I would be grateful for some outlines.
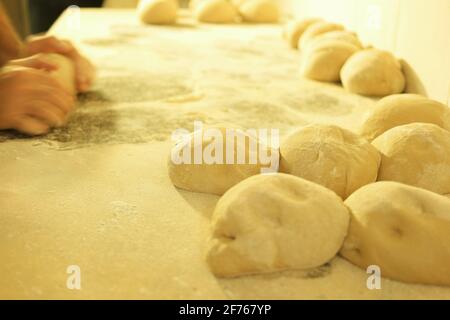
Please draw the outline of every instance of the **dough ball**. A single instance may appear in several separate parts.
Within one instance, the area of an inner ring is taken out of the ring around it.
[[[396,127],[387,131],[375,139],[372,143],[382,154],[382,159],[378,177],[378,181],[395,181],[422,188],[441,194],[450,194],[450,132],[447,131],[433,124],[421,123],[414,123]]]
[[[357,35],[353,32],[345,30],[338,30],[336,31],[332,31],[321,34],[315,37],[310,41],[308,42],[307,47],[311,44],[315,44],[317,42],[330,40],[330,39],[339,41],[344,42],[357,47],[359,50],[363,49],[363,46]]]
[[[273,0],[245,0],[239,7],[239,11],[244,21],[248,22],[257,23],[273,23],[278,22],[280,14],[279,8],[277,3]]]
[[[358,52],[348,59],[341,71],[341,79],[344,87],[350,92],[368,96],[384,96],[403,92],[405,87],[405,79],[399,62],[391,53],[375,49],[366,49]]]
[[[322,185],[332,190],[342,198],[345,199],[357,189],[376,180],[380,161],[380,154],[373,146],[364,139],[345,129],[331,125],[310,125],[302,128],[292,134],[282,141],[280,147],[280,172],[288,173]]]
[[[291,21],[285,25],[283,32],[283,37],[288,41],[291,48],[297,49],[298,47],[298,43],[299,39],[306,29],[312,24],[321,21],[321,19],[317,18],[310,18],[312,19],[299,20],[295,20]]]
[[[210,129],[199,130],[181,139],[172,149],[168,164],[169,175],[173,184],[179,188],[190,191],[221,195],[234,185],[251,176],[265,172],[278,172],[279,154],[278,150],[269,148],[255,137],[239,129],[223,128],[208,128]],[[227,152],[227,148],[235,152]]]
[[[243,2],[248,1],[246,0],[231,0],[231,2],[234,6],[238,8]]]
[[[143,23],[150,24],[172,24],[176,22],[177,17],[178,3],[174,0],[141,0],[138,6],[138,14],[140,19]]]
[[[191,9],[195,9],[195,7],[199,4],[204,1],[208,1],[206,0],[190,0],[189,3],[189,8]]]
[[[195,16],[198,21],[209,23],[233,23],[237,18],[238,13],[234,6],[227,0],[203,0],[195,7],[194,12]]]
[[[371,141],[389,129],[399,126],[416,122],[431,123],[450,131],[450,109],[446,106],[438,102],[416,94],[399,94],[386,97],[378,101],[374,109],[362,126],[360,132],[365,138]]]
[[[71,59],[63,55],[57,54],[42,54],[43,58],[51,63],[56,64],[59,68],[56,70],[51,72],[52,77],[54,77],[68,92],[72,94],[76,94],[77,92],[76,84],[75,79],[76,79],[75,72],[75,66]]]
[[[340,72],[342,67],[349,57],[359,50],[359,48],[351,44],[342,41],[331,39],[324,39],[322,40],[308,45],[306,49],[302,51],[302,55],[300,72],[303,76],[314,80],[326,82],[338,82],[340,79]]]
[[[351,220],[348,235],[340,252],[343,257],[366,270],[369,265],[376,265],[380,267],[382,276],[406,282],[437,285],[450,285],[450,199],[446,197],[421,189],[394,182],[379,182],[365,186],[353,194],[345,201],[351,212]]]
[[[267,175],[258,175],[245,180],[231,189],[219,200],[213,214],[212,223],[213,232],[206,260],[215,275],[221,277],[231,277],[249,274],[266,273],[289,269],[305,269],[317,267],[331,260],[340,249],[347,232],[349,220],[349,213],[342,200],[331,191],[321,186],[294,176],[279,173]]]
[[[344,30],[344,26],[343,26],[339,24],[326,22],[317,22],[312,24],[304,31],[302,35],[299,39],[298,46],[298,48],[303,49],[307,46],[306,45],[316,37],[325,33],[338,30]]]

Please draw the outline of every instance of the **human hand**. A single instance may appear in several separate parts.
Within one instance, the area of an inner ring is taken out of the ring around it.
[[[3,99],[0,103],[0,130],[5,129],[14,129],[29,135],[39,135],[47,133],[50,128],[62,126],[66,121],[68,115],[75,105],[75,97],[66,91],[57,80],[51,77],[49,73],[45,71],[21,67],[7,68],[0,75],[0,95]]]
[[[92,85],[95,78],[95,68],[90,61],[86,58],[67,40],[60,40],[53,36],[43,36],[39,37],[32,37],[27,40],[24,45],[22,56],[26,57],[41,53],[56,53],[64,55],[71,59],[75,64],[77,91],[81,92],[85,92],[89,90]]]

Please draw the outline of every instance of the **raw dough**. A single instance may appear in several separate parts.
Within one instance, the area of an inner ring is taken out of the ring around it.
[[[138,15],[141,21],[147,24],[171,24],[175,23],[177,18],[178,4],[175,0],[142,0],[139,4],[137,9]]]
[[[51,72],[51,75],[60,82],[60,83],[66,90],[72,94],[76,94],[77,92],[75,80],[75,68],[74,64],[71,59],[65,56],[58,54],[42,54],[45,59],[52,63],[56,64],[59,68],[56,70]]]
[[[317,42],[325,40],[330,39],[341,41],[356,46],[359,50],[363,49],[363,46],[356,33],[350,31],[344,30],[339,30],[335,31],[332,31],[321,34],[315,37],[305,45],[308,47],[310,44],[314,44]]]
[[[349,92],[355,93],[367,96],[386,96],[403,92],[405,87],[405,79],[399,61],[389,52],[376,49],[366,49],[358,52],[348,59],[341,71],[341,77],[343,85]]]
[[[372,143],[382,154],[382,160],[378,176],[378,180],[395,181],[423,188],[441,194],[450,194],[450,132],[447,131],[433,124],[421,123],[414,123],[396,127],[387,131],[375,139]]]
[[[278,22],[280,14],[279,8],[277,3],[273,0],[245,0],[239,7],[239,11],[244,21],[248,22],[257,23],[273,23]]]
[[[227,191],[227,190],[241,181],[253,175],[260,174],[265,168],[272,172],[278,172],[279,157],[279,153],[277,149],[272,150],[262,143],[256,138],[239,129],[214,128],[216,133],[208,133],[203,130],[196,131],[183,139],[173,147],[171,156],[168,162],[169,175],[173,184],[179,188],[195,192],[200,192],[221,195]],[[215,141],[221,142],[222,138],[226,143],[223,144],[222,154],[219,158],[218,163],[209,164],[204,161],[200,164],[194,164],[194,155],[195,149],[201,150],[201,154],[218,154],[219,147],[214,149]],[[231,155],[226,153],[226,144],[234,141],[234,163],[237,163],[238,154],[245,155],[245,160],[241,162],[243,164],[226,164],[226,156],[231,157]],[[192,161],[178,161],[174,163],[171,159],[187,157]],[[268,157],[267,159],[257,156],[261,152]],[[238,140],[245,141],[245,143],[237,144]],[[251,156],[256,160],[252,162],[249,160]],[[258,146],[253,149],[248,146]],[[227,130],[232,135],[227,135]],[[235,139],[230,139],[233,135]],[[221,137],[216,138],[217,134]]]
[[[386,131],[397,126],[416,122],[429,123],[435,124],[445,129],[450,131],[450,109],[446,106],[438,102],[416,94],[399,94],[386,97],[378,101],[374,109],[362,126],[360,132],[365,138],[371,141]]]
[[[199,6],[197,5],[204,1],[208,1],[206,0],[190,0],[189,4],[189,8],[191,9],[195,9],[196,6]]]
[[[238,8],[243,2],[247,1],[249,0],[231,0],[231,2],[234,6]]]
[[[233,23],[237,19],[238,13],[235,7],[227,0],[204,0],[195,5],[194,10],[194,14],[197,20],[202,22],[211,23]]]
[[[425,190],[393,182],[378,182],[364,187],[357,191],[346,200],[345,204],[350,208],[351,220],[348,234],[340,253],[344,258],[365,269],[372,264],[380,267],[382,276],[406,282],[439,285],[450,285],[450,199]]]
[[[321,21],[321,19],[319,18],[310,18],[312,19],[297,20],[293,20],[286,24],[283,31],[283,37],[288,41],[291,48],[297,49],[298,47],[298,43],[299,39],[306,29],[312,24]]]
[[[219,200],[213,214],[212,223],[213,233],[207,256],[207,262],[215,275],[221,277],[230,277],[250,274],[271,272],[288,269],[305,269],[317,267],[331,260],[340,249],[347,232],[349,220],[349,213],[342,200],[331,191],[321,186],[294,176],[277,173],[278,174],[260,175],[249,178],[232,188]]]
[[[289,173],[320,184],[332,190],[344,199],[362,186],[376,181],[378,169],[380,164],[380,154],[373,146],[364,139],[345,129],[332,125],[319,125],[315,124],[303,127],[289,136],[280,143],[280,172]]]
[[[340,80],[340,72],[342,67],[349,57],[359,50],[358,47],[343,41],[331,39],[322,39],[322,40],[309,44],[306,49],[302,51],[302,55],[300,72],[303,76],[314,80],[326,82],[336,82]]]
[[[311,41],[316,37],[320,35],[328,32],[340,30],[344,30],[344,26],[343,26],[339,24],[326,22],[316,22],[311,25],[304,31],[302,35],[299,39],[298,46],[299,49],[304,49],[308,43],[309,42]]]

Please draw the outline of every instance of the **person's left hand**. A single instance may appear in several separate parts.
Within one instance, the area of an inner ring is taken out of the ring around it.
[[[38,37],[32,37],[28,38],[24,45],[22,55],[24,57],[28,57],[40,53],[56,53],[64,55],[71,59],[74,62],[76,70],[76,78],[77,88],[79,92],[85,92],[89,90],[95,78],[95,68],[89,60],[79,53],[79,51],[68,41],[59,39],[53,36],[42,36]]]

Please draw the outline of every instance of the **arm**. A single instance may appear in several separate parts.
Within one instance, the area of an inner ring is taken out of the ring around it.
[[[9,60],[15,59],[19,57],[23,47],[23,44],[14,30],[6,13],[1,3],[0,4],[0,68]]]

